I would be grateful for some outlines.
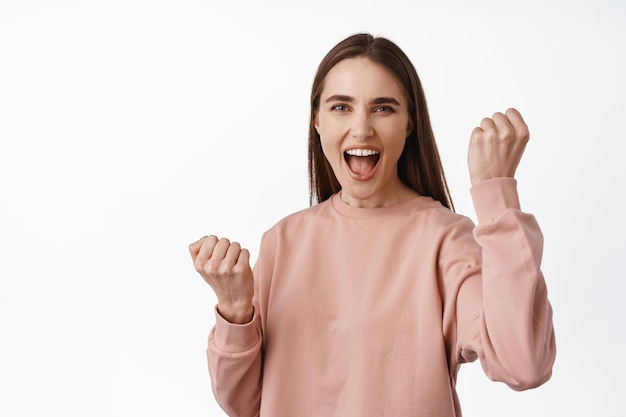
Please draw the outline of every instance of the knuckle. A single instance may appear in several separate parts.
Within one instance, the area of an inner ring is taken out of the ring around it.
[[[246,266],[241,264],[237,264],[233,266],[233,274],[236,275],[240,276],[244,274],[246,271]]]
[[[490,142],[496,140],[498,137],[498,132],[493,129],[487,129],[489,130],[485,130],[484,134],[482,136],[482,140]]]
[[[204,270],[207,274],[211,276],[215,276],[220,274],[220,266],[217,262],[210,261],[205,264],[204,269]]]
[[[500,129],[499,136],[502,140],[506,140],[514,138],[514,133],[512,129],[508,127],[503,127]]]
[[[217,273],[215,274],[223,277],[226,276],[231,275],[232,271],[232,267],[227,264],[228,263],[220,263],[216,268]]]
[[[199,261],[194,264],[194,266],[196,270],[201,276],[206,277],[211,276],[210,269],[208,264],[206,261],[204,262]]]
[[[479,127],[475,127],[472,131],[470,137],[470,139],[478,139],[482,134],[482,129]]]
[[[527,125],[523,125],[523,126],[519,128],[518,133],[520,136],[522,138],[527,141],[529,138],[530,134],[529,129]]]

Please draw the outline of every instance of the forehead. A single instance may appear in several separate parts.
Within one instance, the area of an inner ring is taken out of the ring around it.
[[[322,100],[326,97],[338,94],[351,96],[356,98],[369,99],[377,97],[393,97],[402,103],[404,100],[404,92],[401,84],[392,74],[389,70],[365,57],[357,57],[342,60],[333,67],[327,74],[321,96]]]

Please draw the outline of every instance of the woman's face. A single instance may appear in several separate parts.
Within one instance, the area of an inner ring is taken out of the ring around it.
[[[391,205],[416,195],[401,182],[397,173],[397,165],[407,137],[412,129],[407,103],[401,84],[388,70],[364,57],[359,57],[342,60],[330,70],[326,77],[320,99],[320,107],[315,122],[315,127],[321,138],[322,149],[342,188],[341,197],[344,202],[357,207],[379,207]]]

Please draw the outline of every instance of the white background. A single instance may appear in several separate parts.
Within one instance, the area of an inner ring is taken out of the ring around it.
[[[407,52],[421,76],[457,211],[474,218],[465,159],[468,136],[482,118],[513,105],[521,111],[531,129],[531,139],[518,174],[523,209],[536,214],[545,234],[544,269],[555,313],[558,355],[552,380],[539,389],[518,393],[486,379],[477,363],[462,367],[458,388],[466,416],[623,415],[625,326],[626,309],[623,261],[626,254],[624,215],[626,75],[626,3],[619,1],[524,1],[513,7],[501,1],[399,2],[367,1],[261,2],[229,1],[61,1],[0,0],[0,416],[222,416],[212,396],[204,352],[216,302],[209,288],[194,271],[187,250],[188,243],[210,233],[240,241],[256,256],[261,233],[285,215],[308,206],[306,151],[310,87],[317,64],[333,45],[354,32],[366,31],[392,39]]]

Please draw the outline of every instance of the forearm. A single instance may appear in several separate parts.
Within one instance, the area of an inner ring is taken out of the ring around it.
[[[482,313],[479,321],[481,345],[481,361],[486,372],[492,379],[504,381],[515,389],[525,389],[539,385],[549,379],[555,355],[554,332],[552,322],[552,311],[547,295],[546,285],[540,268],[543,248],[543,236],[533,216],[520,211],[514,179],[507,179],[482,187],[474,187],[472,191],[479,220],[474,232],[475,238],[482,249]]]
[[[262,340],[259,316],[255,312],[251,321],[241,325],[229,323],[216,310],[216,324],[210,334],[207,352],[209,371],[211,378],[213,392],[218,403],[231,417],[249,417],[258,416],[259,412],[261,394]]]

